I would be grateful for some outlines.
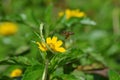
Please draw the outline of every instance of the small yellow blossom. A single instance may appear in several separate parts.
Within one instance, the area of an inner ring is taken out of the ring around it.
[[[65,52],[66,51],[64,47],[62,47],[60,46],[64,43],[60,40],[57,41],[57,37],[54,36],[52,39],[49,37],[46,39],[46,43],[50,49],[54,51],[55,52]],[[47,51],[48,49],[46,45],[44,43],[36,42],[37,43],[39,47],[38,48],[43,51]]]
[[[10,75],[10,77],[20,77],[22,74],[22,70],[20,69],[16,69],[12,71]]]
[[[0,35],[2,35],[6,36],[14,34],[17,32],[17,25],[15,23],[9,22],[4,22],[0,23]]]
[[[85,13],[80,11],[81,10],[76,9],[78,10],[74,10],[66,9],[65,12],[61,12],[58,14],[60,17],[64,15],[65,14],[67,20],[73,17],[75,17],[80,18],[85,16]]]

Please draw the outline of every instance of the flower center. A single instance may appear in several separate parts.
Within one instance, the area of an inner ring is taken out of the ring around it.
[[[54,44],[50,43],[49,46],[52,50],[56,51],[55,46]]]

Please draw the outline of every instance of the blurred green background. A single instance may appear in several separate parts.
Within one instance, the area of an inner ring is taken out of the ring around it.
[[[16,55],[22,53],[26,53],[28,57],[35,56],[38,51],[35,44],[31,42],[38,40],[36,34],[35,36],[35,32],[39,32],[39,24],[42,22],[48,25],[53,25],[55,21],[56,22],[59,17],[58,18],[58,13],[59,11],[63,11],[67,9],[79,9],[87,14],[87,18],[88,17],[96,22],[96,26],[86,25],[81,25],[71,26],[75,29],[71,30],[71,31],[75,33],[71,38],[72,38],[74,42],[73,44],[75,45],[74,48],[79,48],[84,50],[94,57],[95,60],[99,61],[104,64],[104,63],[108,65],[106,66],[114,69],[119,70],[120,70],[120,0],[21,0],[0,0],[0,22],[7,21],[12,21],[17,23],[19,27],[19,30],[17,34],[13,36],[9,36],[5,37],[4,36],[0,36],[0,60],[4,59],[8,56],[13,56],[14,54]],[[88,58],[84,59],[83,60],[84,64],[89,64],[91,63]],[[55,34],[60,36],[59,32],[63,32],[61,28],[57,28],[61,30],[59,31],[55,30]],[[49,33],[45,33],[49,35],[54,35],[53,33],[50,34],[50,30]],[[70,29],[64,28],[68,31]],[[49,29],[53,30],[53,28]],[[48,8],[53,7],[50,9]],[[61,39],[63,39],[62,36]]]

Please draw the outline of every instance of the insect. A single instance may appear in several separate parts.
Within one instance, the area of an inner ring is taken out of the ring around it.
[[[62,33],[65,37],[67,40],[70,36],[71,35],[75,34],[73,33],[75,32],[67,31],[63,31],[63,33]]]

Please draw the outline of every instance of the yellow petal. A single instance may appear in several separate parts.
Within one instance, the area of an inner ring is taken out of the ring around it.
[[[35,43],[39,46],[42,45],[38,42]]]
[[[61,52],[65,52],[66,51],[65,48],[61,47],[57,48],[56,47],[56,51]]]
[[[67,20],[71,18],[72,14],[72,13],[68,8],[65,12],[66,18]]]
[[[77,14],[76,17],[84,17],[85,15],[85,13],[83,12],[81,12]]]
[[[59,47],[64,43],[60,40],[56,42],[55,46]]]
[[[65,14],[70,14],[71,12],[71,10],[70,9],[66,9]]]
[[[52,41],[52,43],[56,43],[57,41],[57,37],[55,36],[53,36]]]
[[[38,48],[42,51],[46,51],[47,49],[45,45],[46,44],[41,43],[41,44],[38,42],[35,43],[38,44],[39,47]]]
[[[52,41],[50,37],[49,36],[46,40],[47,44],[50,44]]]

